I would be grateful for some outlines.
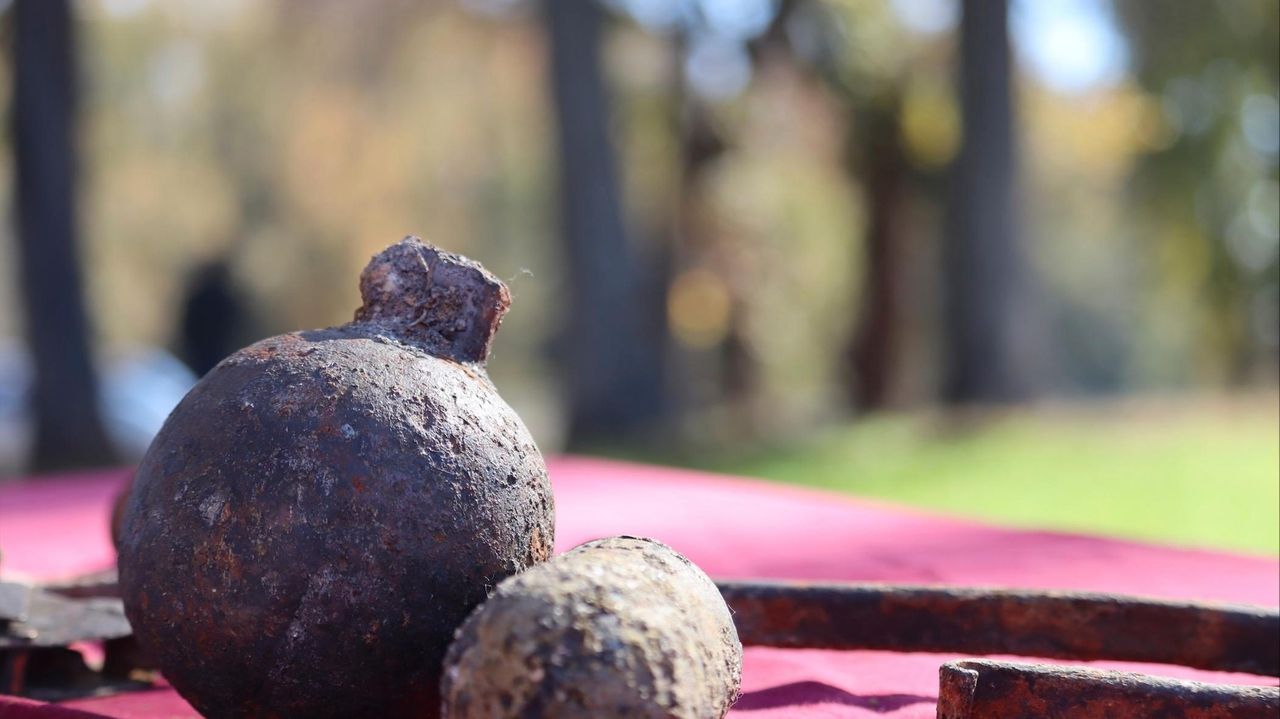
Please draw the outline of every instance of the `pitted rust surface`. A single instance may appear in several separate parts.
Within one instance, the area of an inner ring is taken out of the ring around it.
[[[366,304],[348,326],[275,336],[235,353],[204,377],[175,409],[142,461],[126,508],[120,540],[120,590],[140,643],[179,692],[207,717],[431,716],[437,711],[440,662],[456,627],[500,580],[548,558],[553,542],[553,502],[544,462],[522,422],[496,393],[481,365],[508,299],[504,286],[477,266],[408,238],[375,257],[361,278]]]
[[[937,719],[1148,719],[1274,719],[1280,715],[1280,689],[1273,687],[1218,685],[1121,672],[1042,665],[1030,665],[978,660],[962,660],[941,666]]]
[[[1017,655],[1086,660],[1098,659],[1177,664],[1196,668],[1280,676],[1280,612],[1272,608],[1240,605],[1179,602],[1117,595],[1039,591],[855,584],[802,584],[722,581],[717,584],[732,610],[743,644],[782,647]]]
[[[723,716],[737,696],[741,677],[742,650],[726,607],[709,578],[685,558],[658,542],[630,537],[616,537],[588,543],[503,582],[460,629],[446,659],[442,688],[444,715],[450,719],[546,718],[565,719],[707,719]]]

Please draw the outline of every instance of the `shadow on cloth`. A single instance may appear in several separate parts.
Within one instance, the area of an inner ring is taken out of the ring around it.
[[[876,713],[885,713],[897,710],[909,705],[927,702],[936,703],[937,697],[906,694],[856,695],[824,683],[813,681],[805,681],[781,685],[743,694],[733,706],[734,711],[746,711],[772,709],[791,706],[826,703],[860,707]]]

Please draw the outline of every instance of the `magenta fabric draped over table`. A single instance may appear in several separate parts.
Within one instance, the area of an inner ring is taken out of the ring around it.
[[[717,578],[766,578],[877,581],[1069,589],[1142,594],[1163,597],[1280,605],[1280,561],[1270,558],[1172,548],[1069,534],[1001,529],[844,496],[703,473],[577,458],[558,458],[549,463],[557,501],[557,548],[560,552],[588,539],[617,534],[649,536],[665,541]],[[891,717],[897,719],[934,717],[938,665],[957,656],[753,648],[746,651],[742,697],[729,716],[739,719]],[[0,576],[53,579],[107,567],[115,560],[108,536],[108,507],[127,474],[126,470],[0,485]],[[197,716],[175,693],[162,689],[66,703],[55,707],[0,696],[0,719],[27,717],[105,717],[153,719]],[[1099,662],[1099,666],[1210,681],[1276,685],[1276,679],[1204,672],[1177,667]],[[1105,488],[1099,488],[1099,502],[1106,502]]]

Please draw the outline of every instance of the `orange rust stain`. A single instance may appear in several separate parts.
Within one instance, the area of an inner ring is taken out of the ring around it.
[[[809,623],[821,626],[830,624],[830,616],[825,608],[818,606],[807,606],[800,602],[788,601],[777,607],[771,607],[767,619],[769,625],[777,630],[795,631],[799,627]]]
[[[530,541],[530,552],[531,556],[535,562],[540,562],[549,559],[551,555],[551,546],[542,535],[541,528],[535,525],[531,534]]]

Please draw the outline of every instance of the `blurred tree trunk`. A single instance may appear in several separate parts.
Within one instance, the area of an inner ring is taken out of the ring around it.
[[[38,470],[108,464],[117,460],[105,432],[98,408],[97,384],[90,349],[90,330],[83,297],[76,243],[75,176],[74,140],[77,97],[74,30],[69,0],[16,0],[14,7],[12,131],[16,170],[17,234],[27,334],[36,374],[32,402],[36,425],[32,466]]]
[[[677,143],[678,169],[672,195],[671,242],[675,253],[677,275],[695,268],[710,272],[721,278],[732,276],[731,268],[724,267],[724,254],[717,246],[714,215],[708,195],[707,174],[729,147],[715,124],[710,109],[690,87],[684,72],[684,62],[690,49],[687,33],[679,32],[671,45],[671,127]],[[723,339],[711,351],[714,355],[713,367],[708,367],[707,385],[716,387],[704,401],[724,402],[741,410],[731,414],[743,424],[734,430],[746,434],[752,422],[746,409],[755,390],[758,372],[747,343],[743,303],[733,283],[725,282],[731,305]],[[690,376],[683,381],[703,383],[703,379]]]
[[[786,27],[792,18],[806,8],[803,0],[783,0],[767,30],[750,46],[757,65],[771,60],[793,63],[815,76],[837,97],[850,115],[845,141],[844,166],[850,178],[861,178],[862,205],[867,213],[861,243],[863,247],[861,295],[848,346],[844,350],[842,383],[850,405],[860,412],[884,408],[890,400],[896,377],[895,373],[902,318],[900,288],[903,257],[902,238],[904,204],[912,177],[899,135],[900,81],[880,89],[856,84],[844,76],[839,55],[823,53],[811,64],[799,59],[787,36]]]
[[[895,93],[881,105],[862,109],[855,125],[858,138],[850,138],[848,153],[855,156],[860,152],[866,157],[860,162],[852,158],[848,162],[853,177],[863,177],[864,204],[867,215],[864,238],[864,265],[861,301],[849,353],[849,390],[851,403],[859,412],[884,408],[889,401],[894,379],[894,371],[901,319],[899,289],[902,253],[902,215],[908,170],[898,131],[899,101]]]
[[[1017,346],[1017,316],[1025,310],[1023,266],[1018,246],[1014,204],[1015,182],[1015,155],[1010,78],[1010,46],[1008,37],[1006,0],[963,0],[960,30],[960,95],[963,123],[963,142],[953,178],[952,227],[946,253],[948,374],[944,391],[946,400],[955,404],[1019,401],[1029,393],[1025,364],[1019,360],[1025,349]]]
[[[615,436],[654,421],[664,410],[663,385],[664,325],[660,293],[655,299],[653,276],[638,260],[627,241],[614,153],[609,134],[608,105],[601,67],[602,11],[594,0],[545,0],[544,11],[550,39],[552,83],[558,122],[561,224],[566,251],[570,295],[567,330],[564,340],[570,445]]]

